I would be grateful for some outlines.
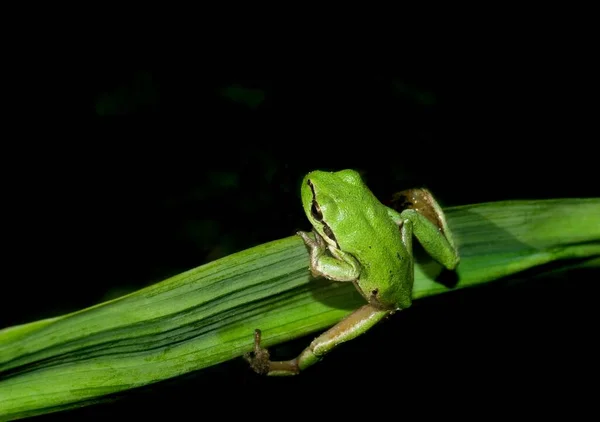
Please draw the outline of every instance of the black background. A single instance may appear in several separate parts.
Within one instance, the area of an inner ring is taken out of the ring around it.
[[[597,197],[597,75],[584,55],[570,57],[565,68],[550,49],[536,54],[502,53],[420,61],[421,66],[393,66],[377,72],[359,60],[348,64],[309,55],[287,64],[253,66],[259,59],[221,65],[204,56],[149,59],[101,53],[94,63],[67,68],[47,66],[15,78],[20,128],[6,135],[4,208],[5,220],[4,292],[0,298],[0,326],[4,327],[77,310],[139,288],[212,260],[308,227],[299,204],[299,182],[309,169],[358,168],[380,199],[408,187],[427,186],[445,206],[511,199]],[[145,418],[159,415],[200,420],[210,411],[225,416],[288,418],[290,414],[314,417],[322,407],[341,416],[360,408],[368,413],[402,419],[415,410],[419,416],[434,411],[486,403],[487,414],[500,412],[522,402],[533,406],[576,405],[592,392],[583,384],[596,381],[598,270],[579,270],[543,278],[508,287],[501,283],[425,300],[336,351],[301,376],[288,379],[264,379],[252,373],[241,359],[121,395],[116,402],[37,418],[41,420],[78,420],[128,414]],[[256,109],[222,95],[224,88],[235,85],[264,92],[265,99]],[[274,349],[277,358],[293,357],[311,341],[312,335]]]

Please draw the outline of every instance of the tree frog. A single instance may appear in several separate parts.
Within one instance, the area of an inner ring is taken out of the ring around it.
[[[352,282],[367,303],[349,315],[317,338],[297,357],[288,361],[275,362],[270,360],[269,352],[260,346],[261,334],[260,329],[255,331],[253,352],[247,353],[245,358],[257,373],[269,375],[295,375],[319,361],[335,347],[364,333],[385,317],[412,306],[413,268],[412,235],[416,237],[428,253],[437,261],[450,270],[455,269],[459,262],[459,256],[441,209],[429,191],[422,189],[411,189],[405,197],[403,211],[399,212],[382,204],[367,187],[358,172],[348,169],[336,172],[312,171],[304,177],[301,187],[301,197],[304,211],[312,226],[313,238],[306,232],[297,232],[309,250],[310,262],[309,269],[314,277],[322,277],[339,282]]]

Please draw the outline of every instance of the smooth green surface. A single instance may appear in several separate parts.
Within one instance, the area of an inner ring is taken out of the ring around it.
[[[330,326],[365,302],[351,285],[310,279],[308,269],[308,255],[301,239],[294,236],[255,247],[186,272],[132,294],[69,315],[0,330],[0,420],[14,419],[80,405],[99,399],[103,396],[207,367],[239,356],[252,349],[254,328],[262,328],[264,346],[268,347]],[[453,232],[461,256],[456,289],[476,285],[556,260],[572,258],[591,258],[586,264],[598,266],[600,253],[600,199],[571,199],[528,202],[519,201],[484,204],[445,209],[449,227]],[[434,281],[442,268],[432,260],[416,266],[414,297],[419,298],[452,290]]]

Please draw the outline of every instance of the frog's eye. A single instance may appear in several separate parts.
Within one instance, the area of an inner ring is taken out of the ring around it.
[[[320,222],[323,220],[323,215],[319,206],[315,200],[313,200],[312,203],[311,209],[311,213],[314,219]]]

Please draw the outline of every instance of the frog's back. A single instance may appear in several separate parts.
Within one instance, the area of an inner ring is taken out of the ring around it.
[[[361,274],[358,282],[365,296],[372,296],[386,308],[404,308],[410,306],[413,279],[412,275],[413,265],[402,239],[400,228],[389,216],[385,206],[378,201],[371,192],[365,191],[372,196],[361,198],[356,202],[363,205],[358,209],[347,210],[352,213],[346,220],[344,231],[347,234],[339,245],[341,249],[353,255],[361,264]],[[368,196],[364,191],[356,193]]]

